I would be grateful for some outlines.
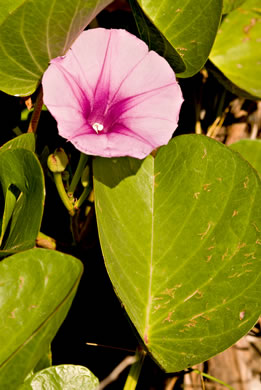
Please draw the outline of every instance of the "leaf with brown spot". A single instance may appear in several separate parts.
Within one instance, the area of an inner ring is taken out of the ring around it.
[[[259,175],[238,153],[206,136],[194,135],[184,135],[173,138],[168,144],[159,149],[155,158],[149,156],[142,161],[129,158],[110,159],[96,158],[93,163],[95,196],[95,202],[102,205],[103,213],[96,207],[99,235],[106,266],[112,283],[130,318],[144,342],[149,352],[162,368],[169,372],[178,371],[207,359],[228,347],[241,337],[253,326],[261,311],[259,292],[261,280],[261,258],[260,235],[253,224],[261,227],[261,185]],[[248,308],[243,321],[238,318],[243,306]],[[255,259],[246,260],[245,253],[255,253]],[[211,183],[211,191],[201,190],[206,183]],[[247,188],[243,186],[246,176],[249,180]],[[199,198],[194,200],[193,195],[201,191]],[[238,211],[237,217],[232,218],[234,210]],[[244,268],[245,262],[252,263]],[[206,157],[201,159],[206,150]]]
[[[247,92],[254,97],[261,98],[261,80],[260,49],[261,22],[260,13],[260,0],[246,0],[240,7],[234,10],[225,17],[221,25],[220,30],[216,38],[215,43],[210,54],[210,59],[219,70],[233,83],[241,89]]]

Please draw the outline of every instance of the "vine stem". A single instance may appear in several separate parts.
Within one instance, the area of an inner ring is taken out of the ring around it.
[[[70,201],[66,193],[62,179],[62,177],[61,173],[55,172],[53,174],[55,184],[59,195],[63,203],[67,209],[70,215],[72,216],[76,213],[75,212],[73,205]]]
[[[34,107],[34,109],[29,125],[27,133],[36,133],[37,128],[41,112],[43,104],[43,91],[42,86],[40,86]]]
[[[74,205],[75,209],[79,209],[83,203],[90,193],[91,189],[91,188],[92,187],[88,186],[86,187],[85,187],[81,195]]]
[[[139,347],[138,347],[136,351],[136,356],[137,360],[136,361],[131,367],[123,390],[135,390],[137,385],[141,370],[144,360],[146,353],[144,350]]]
[[[83,153],[81,153],[80,156],[80,158],[75,172],[73,176],[73,178],[68,190],[68,195],[69,197],[73,197],[74,192],[81,177],[83,171],[88,160],[88,158],[89,156]]]

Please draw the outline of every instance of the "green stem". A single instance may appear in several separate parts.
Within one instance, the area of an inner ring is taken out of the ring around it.
[[[68,190],[68,195],[69,197],[73,197],[74,192],[76,188],[81,177],[83,171],[87,162],[89,156],[85,154],[81,153],[80,156],[80,158],[75,172],[73,176],[73,178]]]
[[[217,110],[216,117],[220,116],[220,118],[224,110],[225,99],[227,94],[227,93],[226,89],[224,89],[221,95],[221,96],[218,101],[218,105]]]
[[[196,369],[192,370],[197,373],[206,378],[218,383],[226,387],[231,390],[236,390],[233,387],[219,379],[214,377],[210,375],[200,371],[201,370]]]
[[[62,179],[62,177],[61,173],[53,173],[54,177],[54,181],[58,192],[61,199],[63,203],[69,212],[69,213],[72,217],[75,213],[75,211],[73,205],[70,201],[66,193]]]
[[[136,352],[137,360],[131,367],[129,373],[123,390],[135,390],[137,385],[142,366],[144,361],[145,355],[146,354],[144,350],[139,348],[138,348]]]
[[[91,188],[92,187],[88,186],[86,187],[85,187],[81,195],[77,201],[76,202],[74,206],[75,209],[79,209],[85,200],[88,196],[91,190]]]
[[[78,217],[77,213],[73,215],[71,215],[70,220],[70,228],[72,236],[73,241],[73,245],[76,245],[78,241],[79,232],[78,231]]]

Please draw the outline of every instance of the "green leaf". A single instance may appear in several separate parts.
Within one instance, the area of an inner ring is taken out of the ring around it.
[[[44,179],[42,170],[39,162],[35,155],[31,151],[23,149],[17,149],[10,144],[8,150],[0,151],[0,180],[5,201],[2,224],[2,228],[0,240],[0,257],[9,254],[18,252],[22,250],[32,248],[35,244],[35,240],[39,231],[42,217],[44,201]],[[4,237],[8,227],[8,236]]]
[[[245,139],[230,145],[230,148],[238,152],[259,172],[260,176],[261,174],[261,140],[257,140]]]
[[[2,146],[0,148],[0,153],[7,150],[21,148],[26,149],[33,152],[35,151],[35,135],[32,133],[26,133],[19,136],[18,136],[11,140],[7,142]]]
[[[0,89],[9,94],[24,95],[28,95],[34,92],[40,81],[41,76],[47,67],[50,60],[60,55],[64,55],[81,32],[102,9],[109,4],[112,0],[79,0],[75,1],[67,0],[31,0],[15,1],[13,5],[8,1],[8,6],[5,5],[0,7],[0,21],[2,20],[0,27]],[[12,7],[12,13],[8,12],[10,7]]]
[[[231,93],[238,96],[242,97],[246,99],[255,100],[257,99],[257,97],[243,89],[237,86],[230,80],[210,61],[209,60],[206,64],[206,68],[208,72],[210,72],[223,87]]]
[[[0,316],[1,320],[0,325],[0,389],[17,389],[18,385],[23,383],[24,379],[42,357],[65,317],[68,311],[76,291],[82,271],[82,265],[80,261],[71,256],[50,250],[32,249],[12,256],[0,262],[0,287],[1,293]]]
[[[153,24],[149,19],[144,13],[138,4],[136,0],[129,0],[139,33],[141,39],[145,41],[148,45],[150,50],[156,51],[157,53],[165,58],[176,73],[180,73],[185,71],[186,67],[181,57],[171,44],[167,40]]]
[[[98,158],[94,159],[94,186],[96,210],[100,240],[107,269],[113,285],[127,312],[149,351],[160,366],[168,372],[178,371],[208,359],[233,344],[253,326],[261,311],[259,292],[261,279],[260,267],[261,229],[261,212],[260,208],[261,184],[257,173],[239,155],[223,145],[205,136],[193,135],[177,136],[158,151],[155,160],[151,155],[142,161],[129,158],[110,159]]]
[[[10,220],[16,204],[18,196],[19,196],[19,190],[14,186],[10,185],[7,189],[6,193],[5,194],[5,204],[4,211],[2,219],[1,228],[0,242],[0,246],[2,245],[3,239]]]
[[[223,0],[223,14],[225,14],[229,13],[235,9],[241,6],[245,1],[246,0]]]
[[[19,388],[19,390],[36,390],[46,388],[47,385],[49,390],[93,390],[97,389],[99,382],[97,378],[86,368],[81,366],[69,365],[61,365],[57,366],[54,366],[43,370],[39,372],[32,377],[27,380],[24,385]]]
[[[240,88],[246,91],[255,97],[261,97],[261,78],[260,53],[261,17],[260,19],[261,11],[259,0],[246,0],[243,5],[226,16],[222,23],[214,45],[210,55],[210,59],[219,70],[230,80]]]
[[[150,31],[150,27],[151,23],[147,23],[146,18],[141,16],[139,11],[134,12],[140,33],[143,39],[145,39],[150,48],[158,51],[157,46],[159,42],[159,52],[164,54],[173,66],[173,62],[177,62],[174,68],[179,77],[190,77],[199,71],[204,65],[208,57],[215,38],[220,21],[222,6],[222,0],[201,0],[197,1],[191,0],[187,0],[184,4],[184,0],[137,0],[140,6],[149,19],[159,31],[157,39],[155,28]],[[171,54],[170,44],[174,49]],[[163,36],[166,38],[164,43]]]
[[[1,229],[0,234],[0,245],[1,245],[3,238],[15,206],[17,200],[17,196],[13,193],[12,189],[15,189],[10,186],[7,191],[5,197],[5,207],[3,215],[0,225]],[[35,138],[34,134],[30,133],[31,134],[27,133],[14,138],[0,147],[0,156],[3,151],[18,148],[23,148],[34,152],[35,148]]]

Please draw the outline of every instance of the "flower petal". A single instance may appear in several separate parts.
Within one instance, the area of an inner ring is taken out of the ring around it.
[[[57,64],[50,66],[44,74],[42,81],[44,93],[44,102],[48,108],[48,109],[57,121],[60,135],[66,138],[72,137],[74,133],[77,133],[78,129],[88,125],[85,118],[90,110],[90,104],[84,92],[76,82],[71,74]]]
[[[68,139],[81,151],[88,154],[99,155],[107,157],[128,155],[139,158],[143,158],[155,148],[168,142],[177,126],[179,111],[183,100],[180,88],[176,80],[174,72],[165,60],[153,51],[149,52],[146,43],[124,30],[108,30],[100,28],[85,31],[81,34],[64,57],[58,57],[52,61],[43,78],[44,101],[58,123],[59,134]],[[97,125],[102,128],[96,134]]]
[[[124,30],[110,30],[100,28],[96,29],[91,29],[83,32],[74,43],[72,47],[64,57],[52,60],[52,65],[58,62],[73,75],[78,84],[81,85],[88,95],[89,99],[93,98],[95,93],[97,94],[105,89],[109,91],[108,100],[112,97],[119,87],[122,81],[127,77],[129,73],[148,53],[148,48],[145,43],[131,34]]]
[[[167,143],[171,137],[177,126],[179,113],[183,99],[181,91],[174,74],[167,62],[161,57],[154,52],[150,52],[143,60],[122,84],[118,94],[129,97],[127,103],[122,100],[117,103],[119,115],[119,120],[132,130],[135,134],[141,134],[145,137],[156,147]],[[114,110],[112,105],[111,110]]]
[[[153,149],[150,144],[124,133],[120,132],[121,133],[100,134],[98,135],[94,134],[84,135],[80,135],[76,137],[71,141],[76,148],[82,152],[86,154],[93,155],[98,155],[104,157],[113,157],[130,156],[141,159],[145,158],[151,151]]]

